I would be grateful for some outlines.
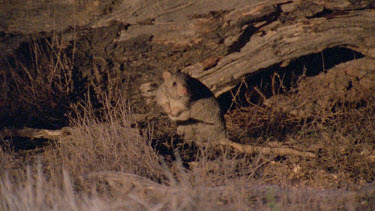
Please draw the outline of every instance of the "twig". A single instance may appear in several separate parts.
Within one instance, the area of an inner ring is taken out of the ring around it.
[[[229,140],[224,140],[220,142],[220,144],[225,146],[229,146],[239,151],[239,152],[252,154],[255,153],[274,154],[282,156],[287,155],[293,155],[303,157],[315,158],[318,156],[317,155],[311,152],[307,152],[301,151],[295,149],[280,147],[267,147],[250,145],[237,143]]]

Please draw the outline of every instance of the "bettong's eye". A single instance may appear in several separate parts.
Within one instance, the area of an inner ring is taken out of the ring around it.
[[[173,82],[172,86],[174,87],[178,84],[176,82]]]

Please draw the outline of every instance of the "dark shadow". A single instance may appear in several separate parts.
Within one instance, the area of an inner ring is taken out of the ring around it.
[[[258,30],[252,26],[248,26],[241,34],[238,39],[238,40],[233,43],[232,45],[228,46],[227,53],[228,51],[228,54],[235,52],[239,52],[242,48],[242,47],[248,43],[252,35],[253,34]]]
[[[178,159],[181,159],[182,163],[185,168],[189,167],[188,163],[192,161],[196,161],[199,156],[199,148],[193,143],[185,143],[183,139],[180,136],[176,135],[164,134],[164,135],[156,137],[151,141],[151,145],[154,150],[161,156],[162,156],[167,165],[170,166]]]
[[[5,151],[12,151],[17,153],[21,151],[32,150],[42,148],[51,144],[51,140],[43,139],[33,139],[22,137],[6,137],[0,140],[0,147]]]
[[[85,82],[78,70],[73,68],[71,74],[72,79],[67,79],[68,73],[63,68],[59,74],[52,75],[55,78],[50,78],[55,65],[64,62],[63,55],[58,54],[59,50],[52,46],[52,38],[47,35],[30,35],[29,39],[20,43],[18,48],[13,52],[0,60],[1,65],[8,70],[0,79],[0,83],[5,86],[1,93],[4,102],[0,102],[0,129],[7,127],[14,128],[27,127],[51,129],[57,129],[66,126],[69,120],[66,114],[71,110],[70,105],[80,99],[84,98],[84,94],[88,91],[84,88]],[[37,38],[32,37],[37,36]]]
[[[225,112],[231,109],[233,109],[254,104],[258,105],[262,103],[263,97],[268,98],[276,94],[282,93],[286,92],[295,87],[298,80],[303,74],[307,77],[311,77],[327,71],[337,65],[344,62],[364,57],[361,53],[346,48],[338,47],[330,48],[318,53],[307,55],[293,60],[285,67],[280,67],[280,64],[276,64],[268,68],[259,70],[256,72],[245,76],[245,84],[240,84],[231,90],[221,95],[218,99]],[[234,95],[238,96],[234,100]]]

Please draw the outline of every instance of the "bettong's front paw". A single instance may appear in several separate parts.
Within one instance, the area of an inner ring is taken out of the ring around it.
[[[184,136],[185,132],[185,131],[184,127],[180,126],[178,126],[177,129],[177,134],[181,136]]]
[[[178,126],[177,129],[177,134],[183,137],[183,139],[193,139],[194,137],[194,132],[192,128],[193,127],[187,126]]]

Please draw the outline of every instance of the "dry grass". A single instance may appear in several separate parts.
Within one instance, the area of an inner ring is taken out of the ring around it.
[[[368,79],[357,79],[356,75],[365,72],[371,77],[370,70],[362,67],[367,66],[366,59],[362,59],[340,65],[323,74],[309,78],[304,75],[296,81],[295,87],[279,91],[285,94],[275,95],[268,99],[264,99],[264,106],[241,107],[229,112],[226,117],[229,131],[235,141],[269,147],[285,146],[301,150],[311,151],[318,154],[318,159],[304,159],[289,157],[277,157],[271,160],[262,170],[261,178],[268,182],[280,184],[286,183],[290,185],[301,187],[328,188],[350,188],[356,185],[361,185],[374,182],[375,174],[374,164],[375,146],[374,132],[375,128],[375,99],[373,95],[374,87],[362,82]],[[347,85],[352,80],[355,85],[348,89]],[[276,93],[274,84],[271,82],[272,92]],[[258,88],[257,92],[264,96]],[[281,79],[279,84],[284,84]]]
[[[52,47],[57,41],[46,38],[34,38],[30,36],[31,41],[27,43],[22,43],[18,52],[5,58],[1,58],[1,64],[7,64],[0,75],[0,84],[2,88],[0,92],[1,99],[0,106],[5,119],[10,119],[14,121],[3,121],[1,126],[6,125],[15,125],[23,123],[27,121],[32,124],[34,120],[39,118],[45,120],[44,127],[54,128],[59,126],[62,122],[66,123],[66,119],[61,118],[69,108],[69,102],[75,101],[75,99],[80,92],[76,89],[77,78],[73,69],[72,60],[60,49]],[[55,121],[59,118],[61,120]]]
[[[323,111],[310,116],[296,116],[289,113],[258,106],[238,108],[228,113],[226,117],[230,134],[236,141],[264,146],[286,146],[302,150],[312,151],[318,154],[318,158],[310,159],[291,156],[278,156],[259,154],[246,155],[235,152],[230,149],[211,149],[199,148],[181,143],[170,128],[170,124],[157,119],[137,125],[132,123],[132,109],[128,104],[125,96],[118,93],[100,93],[104,88],[99,85],[94,87],[96,99],[100,101],[100,109],[93,106],[89,94],[86,101],[69,101],[70,123],[76,134],[72,140],[61,140],[41,145],[36,143],[46,140],[20,140],[10,137],[3,137],[0,141],[0,210],[101,210],[105,209],[126,210],[142,209],[201,210],[239,210],[250,209],[273,210],[299,210],[374,209],[375,149],[375,101],[371,94],[362,98],[361,103],[348,105],[336,103],[334,109],[327,107],[332,105],[327,103]],[[4,87],[15,87],[17,91],[12,94],[20,94],[19,103],[38,106],[42,103],[57,104],[67,98],[55,98],[59,93],[70,97],[73,71],[67,57],[53,52],[50,56],[40,55],[44,69],[40,66],[11,71],[13,84],[4,84],[7,80],[2,80]],[[15,142],[22,144],[33,143],[36,147],[32,149],[23,148],[15,149]],[[110,77],[111,90],[115,90],[117,79]],[[99,83],[102,79],[99,73],[94,84]],[[36,47],[35,56],[40,51]]]
[[[227,150],[219,152],[206,149],[197,149],[195,161],[188,164],[189,168],[185,167],[176,150],[174,154],[176,160],[166,161],[158,156],[151,144],[150,135],[154,129],[150,126],[149,133],[142,136],[133,128],[129,127],[131,114],[125,102],[119,101],[115,107],[106,107],[101,120],[95,114],[94,110],[87,105],[73,123],[79,134],[71,142],[57,142],[45,147],[38,153],[26,152],[22,154],[3,149],[1,153],[1,180],[0,187],[1,209],[8,210],[55,210],[148,209],[186,209],[190,210],[203,209],[260,209],[264,210],[285,209],[299,210],[304,209],[343,209],[372,208],[374,188],[370,184],[368,188],[356,189],[357,185],[371,183],[374,179],[373,163],[365,159],[373,146],[373,136],[367,132],[375,130],[372,116],[363,117],[362,113],[375,113],[372,106],[350,111],[318,127],[314,122],[294,126],[299,130],[292,130],[286,136],[273,137],[272,133],[281,128],[275,126],[270,118],[268,124],[262,123],[258,127],[268,127],[263,134],[252,139],[252,142],[270,144],[283,141],[290,146],[318,150],[320,158],[312,161],[293,157],[277,157],[261,155],[243,155]],[[288,124],[289,118],[277,118],[278,124]],[[256,127],[256,120],[245,125],[249,128]],[[169,146],[175,149],[184,150],[178,146]],[[259,109],[258,114],[267,115]],[[297,189],[291,187],[302,187]]]

